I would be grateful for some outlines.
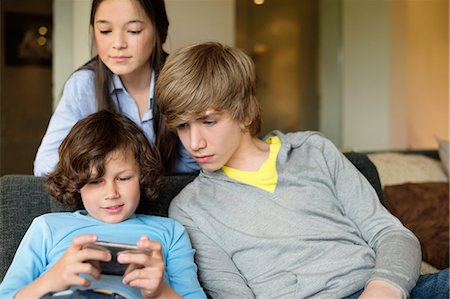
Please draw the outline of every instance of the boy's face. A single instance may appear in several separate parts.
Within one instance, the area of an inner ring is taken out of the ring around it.
[[[135,212],[140,200],[140,172],[139,167],[132,152],[128,151],[117,151],[108,155],[105,164],[105,174],[101,177],[97,177],[97,169],[91,169],[91,180],[84,186],[80,190],[81,195],[84,206],[88,212],[88,215],[106,223],[117,223],[127,219]]]
[[[251,138],[249,133],[244,133],[238,122],[232,119],[229,113],[225,112],[219,112],[209,109],[203,116],[193,119],[177,127],[177,132],[180,139],[187,151],[204,170],[213,171],[220,169],[224,165],[236,168],[239,168],[240,162],[244,155],[245,151],[244,147],[245,141]]]

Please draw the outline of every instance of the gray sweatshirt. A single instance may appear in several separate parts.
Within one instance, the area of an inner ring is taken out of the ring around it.
[[[406,297],[418,279],[421,257],[420,245],[416,237],[381,205],[375,191],[367,180],[337,149],[329,140],[314,132],[302,132],[286,134],[272,132],[280,137],[281,145],[276,164],[278,176],[277,187],[273,193],[237,181],[226,176],[222,171],[203,172],[172,201],[169,211],[169,216],[179,221],[186,227],[195,250],[200,280],[206,291],[214,298],[340,298],[362,289],[370,280],[381,279],[401,288]]]

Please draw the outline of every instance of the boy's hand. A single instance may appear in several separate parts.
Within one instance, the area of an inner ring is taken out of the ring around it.
[[[170,296],[170,298],[180,298],[164,281],[164,271],[165,267],[162,255],[162,248],[160,243],[155,241],[150,240],[147,236],[142,236],[136,245],[140,248],[152,250],[149,252],[142,252],[134,253],[130,252],[120,254],[117,259],[119,263],[130,264],[124,276],[123,281],[124,284],[128,284],[133,287],[137,287],[141,289],[141,293],[144,298],[156,298]]]
[[[48,271],[44,275],[46,280],[50,281],[54,287],[56,291],[63,290],[71,286],[77,285],[82,286],[89,286],[91,282],[87,279],[79,276],[80,273],[88,274],[97,279],[101,277],[100,270],[92,264],[85,261],[91,260],[108,261],[112,258],[109,252],[90,248],[85,248],[85,245],[97,241],[97,236],[91,234],[89,235],[82,235],[75,237],[72,243],[55,265]]]
[[[64,290],[74,285],[85,286],[89,286],[91,281],[78,275],[82,273],[88,274],[97,279],[100,279],[100,271],[90,263],[85,261],[90,260],[109,261],[111,257],[109,252],[83,247],[87,244],[97,241],[97,235],[82,235],[75,237],[72,243],[56,264],[41,276],[31,283],[22,289],[16,294],[15,298],[39,298],[50,292],[55,292]]]
[[[365,289],[359,298],[362,299],[376,299],[380,298],[393,299],[402,299],[403,295],[402,291],[398,288],[387,282],[380,280],[374,280],[369,282]]]

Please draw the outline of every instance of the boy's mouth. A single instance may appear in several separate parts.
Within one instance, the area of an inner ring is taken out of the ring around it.
[[[118,204],[120,205],[115,205],[107,207],[102,207],[102,209],[109,213],[114,214],[119,212],[123,210],[124,204]]]

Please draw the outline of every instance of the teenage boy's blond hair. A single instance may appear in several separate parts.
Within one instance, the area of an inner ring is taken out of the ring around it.
[[[241,50],[213,42],[195,44],[182,48],[169,56],[158,77],[155,92],[161,114],[165,117],[168,128],[172,130],[194,118],[201,117],[209,109],[228,112],[234,120],[238,122],[254,136],[260,132],[261,126],[260,105],[256,98],[256,78],[254,64],[248,55]]]

